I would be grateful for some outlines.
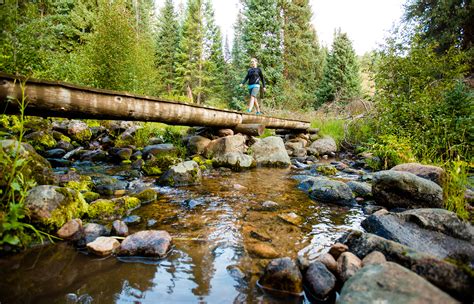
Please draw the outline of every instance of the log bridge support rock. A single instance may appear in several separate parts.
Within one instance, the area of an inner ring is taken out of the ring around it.
[[[229,110],[220,109],[189,103],[181,103],[154,97],[144,96],[121,92],[84,87],[62,82],[57,82],[29,79],[18,76],[14,76],[0,72],[0,105],[4,114],[15,114],[19,112],[18,101],[22,99],[22,84],[24,84],[25,95],[28,103],[25,114],[35,116],[86,119],[99,119],[159,122],[173,125],[202,126],[246,130],[252,134],[259,135],[263,133],[264,128],[297,130],[303,132],[310,127],[310,123],[306,121],[279,118],[262,115],[256,115]]]

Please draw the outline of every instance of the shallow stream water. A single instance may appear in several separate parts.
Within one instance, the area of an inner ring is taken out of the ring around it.
[[[251,249],[262,243],[274,249],[281,257],[288,256],[294,258],[300,255],[312,260],[327,249],[340,236],[349,229],[359,229],[363,215],[360,207],[342,207],[315,202],[297,188],[298,182],[292,177],[299,172],[290,170],[261,168],[240,173],[208,175],[204,178],[202,185],[175,189],[154,186],[161,194],[158,200],[132,212],[142,218],[140,223],[129,227],[132,232],[147,229],[167,230],[173,237],[173,248],[168,256],[163,260],[118,258],[114,257],[98,258],[76,249],[71,245],[64,243],[38,247],[8,258],[0,258],[0,303],[67,303],[67,295],[73,293],[86,302],[92,298],[94,303],[278,303],[276,299],[260,290],[256,284],[259,276],[269,260],[261,258]],[[271,211],[261,211],[261,204],[266,201],[278,202],[279,208]],[[295,302],[309,302],[305,297]],[[293,218],[292,223],[285,221],[285,217]],[[149,227],[151,219],[157,223]]]

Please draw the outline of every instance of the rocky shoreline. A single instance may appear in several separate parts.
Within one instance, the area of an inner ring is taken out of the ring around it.
[[[445,173],[441,168],[412,163],[396,166],[390,170],[371,173],[364,169],[369,156],[355,157],[346,152],[342,161],[318,161],[338,155],[337,146],[332,138],[319,136],[317,130],[304,134],[278,131],[277,135],[261,138],[235,133],[232,129],[218,130],[206,128],[191,129],[179,141],[184,149],[161,138],[151,138],[148,145],[137,147],[136,138],[140,124],[117,122],[91,127],[79,120],[47,120],[35,119],[34,128],[30,129],[25,138],[29,143],[22,143],[20,153],[28,162],[22,173],[27,178],[34,180],[39,185],[30,190],[24,205],[29,211],[32,223],[97,256],[139,256],[161,259],[166,257],[172,249],[173,240],[168,232],[161,230],[145,230],[129,234],[128,226],[138,219],[130,215],[133,210],[156,200],[159,194],[152,188],[98,175],[93,177],[79,174],[73,167],[74,162],[91,163],[99,162],[126,166],[129,175],[148,177],[149,183],[174,187],[195,185],[200,183],[204,175],[226,168],[236,172],[258,167],[294,168],[297,172],[298,187],[312,199],[320,203],[344,206],[362,205],[367,216],[362,225],[366,232],[354,231],[344,236],[325,253],[310,261],[302,257],[295,260],[258,247],[246,249],[264,253],[269,262],[257,283],[263,291],[278,296],[300,297],[304,294],[312,301],[347,303],[364,303],[382,301],[393,303],[452,303],[473,301],[474,230],[472,225],[462,221],[453,213],[443,209],[443,190],[441,186]],[[5,153],[10,153],[18,146],[18,142],[8,139],[0,142]],[[357,180],[346,180],[339,176],[340,171],[355,176]],[[282,220],[291,222],[299,219],[287,214]],[[273,208],[272,202],[264,202],[262,208]]]

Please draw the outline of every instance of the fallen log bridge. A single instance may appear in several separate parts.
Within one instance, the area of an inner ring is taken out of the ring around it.
[[[188,103],[177,102],[154,97],[136,95],[123,92],[105,90],[79,86],[63,82],[53,82],[14,76],[0,72],[0,105],[4,114],[15,114],[19,112],[18,100],[22,100],[22,83],[24,83],[24,95],[28,104],[25,113],[27,115],[47,117],[61,117],[66,118],[120,120],[154,122],[160,122],[173,125],[198,126],[203,126],[223,128],[245,128],[245,125],[262,125],[266,128],[276,129],[305,130],[310,127],[310,123],[306,121],[273,117],[220,109]],[[261,133],[263,129],[259,129],[257,133]]]

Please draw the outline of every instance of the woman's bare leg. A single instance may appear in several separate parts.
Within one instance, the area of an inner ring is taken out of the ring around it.
[[[252,111],[254,104],[256,100],[257,99],[253,96],[250,96],[249,109],[249,111]]]
[[[257,112],[260,112],[260,109],[259,104],[257,98],[254,98],[255,106]]]

